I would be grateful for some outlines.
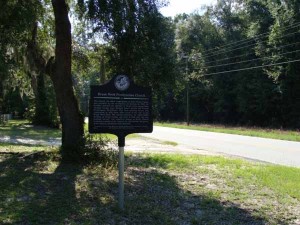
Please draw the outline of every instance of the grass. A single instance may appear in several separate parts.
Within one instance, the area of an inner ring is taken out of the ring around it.
[[[165,145],[177,146],[178,144],[178,143],[171,141],[163,141],[162,144]]]
[[[117,136],[113,134],[91,134],[92,136],[96,138],[99,137],[103,137],[113,140],[117,140]],[[137,134],[130,134],[125,137],[127,138],[136,138],[140,136]],[[85,123],[84,126],[85,131],[87,134],[88,130],[88,123]]]
[[[117,168],[106,168],[100,165],[87,165],[65,164],[61,163],[57,148],[41,146],[31,146],[0,144],[0,218],[1,224],[149,224],[244,224],[285,224],[295,224],[300,218],[300,169],[255,163],[221,157],[201,156],[187,156],[172,154],[141,154],[127,153],[125,161],[125,211],[119,211],[117,207],[118,185],[118,175]]]
[[[193,124],[189,126],[179,123],[164,123],[156,122],[155,125],[158,126],[169,127],[173,128],[186,129],[204,131],[232,134],[251,136],[258,137],[276,139],[282,140],[295,141],[300,142],[300,132],[298,131],[281,130],[277,129],[267,129],[251,127],[234,127],[218,125],[198,124]]]
[[[0,131],[1,135],[6,136],[18,138],[28,138],[41,139],[46,140],[50,138],[57,138],[61,137],[61,131],[58,129],[54,129],[41,126],[34,126],[29,123],[29,121],[25,120],[10,120],[7,124],[0,126]]]
[[[171,154],[148,154],[140,156],[146,160],[140,160],[137,162],[146,167],[158,167],[174,171],[188,172],[193,170],[201,172],[205,171],[208,168],[205,166],[217,165],[219,173],[223,170],[227,172],[231,170],[230,174],[235,178],[244,178],[242,180],[252,182],[254,179],[260,186],[264,186],[273,190],[280,194],[285,194],[300,200],[300,168],[296,168],[259,163],[254,163],[239,159],[229,159],[218,156],[190,156]]]
[[[60,129],[56,129],[50,128],[43,126],[33,126],[29,121],[25,120],[10,120],[9,122],[4,125],[0,125],[0,131],[1,137],[9,137],[9,138],[14,140],[19,144],[24,144],[20,141],[17,141],[17,139],[29,139],[37,141],[37,142],[42,141],[60,140],[61,136],[61,131]],[[92,137],[95,138],[103,137],[108,139],[115,140],[118,138],[114,135],[110,134],[92,134]],[[126,137],[129,138],[135,138],[139,136],[136,134],[131,134]],[[88,130],[88,126],[86,123],[84,126],[86,133]]]
[[[119,211],[117,207],[118,195],[118,170],[114,167],[106,168],[100,164],[87,165],[69,164],[61,163],[58,147],[52,147],[36,145],[27,145],[0,143],[0,224],[30,224],[34,225],[45,224],[168,224],[236,224],[245,225],[279,224],[284,225],[300,223],[300,169],[246,161],[221,157],[192,155],[187,156],[175,154],[143,154],[127,153],[125,161],[125,211]],[[60,131],[38,127],[32,127],[25,121],[13,121],[8,125],[0,128],[1,134],[22,137],[39,138],[60,137]],[[162,143],[168,145],[175,145],[175,143]]]

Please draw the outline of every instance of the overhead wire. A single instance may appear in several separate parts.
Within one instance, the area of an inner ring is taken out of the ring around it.
[[[266,32],[251,38],[235,42],[233,42],[223,46],[223,50],[218,47],[214,48],[214,49],[218,48],[217,52],[209,53],[207,52],[214,51],[211,49],[205,52],[207,53],[201,56],[209,58],[241,49],[258,45],[255,43],[248,45],[244,45],[253,41],[258,41],[260,36],[261,42],[265,42],[268,40],[263,40],[261,39],[269,36],[270,32]],[[208,76],[227,73],[234,72],[249,70],[273,66],[286,64],[288,63],[292,63],[300,61],[300,59],[295,60],[291,60],[283,62],[275,63],[264,65],[257,66],[238,69],[216,72],[212,73],[204,74],[204,76]],[[220,64],[209,66],[204,67],[201,69],[215,68],[223,66],[235,65],[250,62],[267,59],[271,59],[274,57],[259,57],[259,58],[230,63]],[[206,64],[219,62],[231,59],[238,58],[242,56],[253,55],[254,53],[248,54],[250,53],[239,55],[240,56],[229,57],[225,59],[216,60],[212,60],[206,63]],[[277,46],[268,49],[273,49],[277,50],[282,49],[289,46],[299,44],[300,42],[296,42],[294,43],[289,43],[289,44],[277,47]],[[287,27],[282,31],[286,31],[300,26],[300,21]],[[299,33],[299,29],[295,32],[291,32],[277,37],[279,38],[287,37]],[[280,56],[289,54],[299,52],[300,50],[291,51],[279,54],[276,56]],[[230,47],[224,48],[227,46],[232,46]]]
[[[257,45],[257,43],[253,43],[253,44],[248,45],[236,48],[233,48],[233,49],[222,52],[217,53],[219,52],[217,52],[206,55],[202,55],[203,57],[210,58],[214,56],[215,56],[231,52],[237,50],[243,49],[249,47],[251,47]],[[299,33],[299,31],[295,31],[297,32],[289,33],[279,37],[280,38],[281,38],[293,35],[294,34]],[[267,40],[263,41],[261,42],[266,42]]]
[[[206,69],[211,68],[215,68],[223,66],[235,65],[244,63],[249,62],[257,61],[260,60],[269,59],[273,59],[274,57],[275,56],[270,56],[268,57],[260,57],[255,59],[247,60],[231,63],[223,64],[212,66],[208,66],[202,67]],[[289,54],[293,53],[300,52],[300,50],[297,50],[293,51],[287,52],[280,54],[276,55],[276,56],[280,56]]]
[[[243,56],[247,56],[252,55],[255,53],[253,52],[249,54],[249,53],[239,55],[231,57],[225,58],[226,59],[214,60],[206,62],[205,63],[205,64],[209,64],[219,62],[225,61],[230,59],[239,58]],[[293,45],[300,44],[300,42],[296,42],[294,43],[290,43],[282,46],[269,48],[270,50],[275,49],[277,50],[282,49],[286,47],[292,46]]]
[[[299,62],[300,60],[300,59],[295,60],[287,61],[283,62],[270,64],[264,65],[259,66],[251,67],[244,68],[231,70],[218,72],[206,74],[203,74],[203,76],[210,76],[215,75],[228,73],[233,72],[235,72],[249,70],[261,68],[273,66],[286,64],[295,62]]]
[[[244,43],[250,42],[256,39],[261,36],[266,36],[270,34],[270,32],[266,32],[261,34],[260,34],[253,37],[242,40],[236,41],[237,42],[232,42],[228,44],[218,47],[213,48],[205,51],[205,52],[209,53],[207,52],[214,51],[216,49],[225,48],[227,46],[238,44],[240,45],[241,43],[246,42]],[[298,22],[293,24],[292,24],[284,28],[282,31],[284,31],[292,29],[298,26],[300,26],[300,22]]]
[[[238,43],[249,42],[258,37],[263,36],[270,34],[270,32],[266,32],[258,35],[252,36],[254,37],[246,38],[246,39],[233,42],[230,43],[222,46],[216,47],[205,51],[207,52],[214,51],[216,49],[224,48],[224,47],[237,44]],[[288,30],[296,27],[300,25],[300,22],[298,22],[293,24],[292,24],[284,28],[283,31],[286,30]],[[287,28],[289,29],[286,29]]]

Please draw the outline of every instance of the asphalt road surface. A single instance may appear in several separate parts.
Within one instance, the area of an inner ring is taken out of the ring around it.
[[[300,142],[286,141],[262,138],[228,134],[210,132],[171,128],[154,126],[153,134],[142,134],[140,135],[165,141],[172,141],[193,149],[203,150],[216,153],[241,157],[254,160],[295,167],[300,167]]]

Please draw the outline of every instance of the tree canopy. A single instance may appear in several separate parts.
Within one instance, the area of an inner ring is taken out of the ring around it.
[[[13,112],[30,119],[37,124],[55,125],[62,124],[63,136],[63,145],[76,148],[78,140],[84,141],[83,115],[88,116],[89,85],[102,83],[117,73],[124,73],[133,77],[137,84],[153,87],[153,106],[154,118],[158,120],[185,120],[188,112],[192,122],[216,123],[299,128],[300,124],[300,62],[299,34],[300,26],[300,3],[296,0],[285,1],[259,0],[219,0],[215,5],[203,7],[199,13],[177,15],[174,19],[164,17],[159,11],[166,1],[150,0],[80,0],[76,1],[42,0],[33,0],[25,1],[12,0],[0,2],[0,112]]]
[[[177,17],[175,21],[177,25],[176,31],[177,49],[189,56],[189,81],[192,87],[191,102],[191,114],[194,121],[268,126],[299,127],[299,97],[294,88],[299,89],[299,46],[297,41],[299,37],[299,2],[290,1],[264,1],[256,0],[238,1],[228,0],[219,2],[214,6],[206,7],[203,15],[195,14],[184,17]],[[184,113],[182,110],[182,119]],[[197,55],[198,59],[194,60]]]

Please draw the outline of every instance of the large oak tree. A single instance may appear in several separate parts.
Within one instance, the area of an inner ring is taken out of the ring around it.
[[[71,35],[71,25],[68,16],[68,6],[65,0],[52,0],[55,18],[55,34],[56,40],[55,59],[50,72],[54,87],[56,96],[57,104],[62,125],[62,153],[63,159],[68,160],[80,159],[82,146],[84,142],[84,131],[83,127],[84,119],[80,112],[77,100],[74,93],[72,80],[71,69],[72,42]]]

